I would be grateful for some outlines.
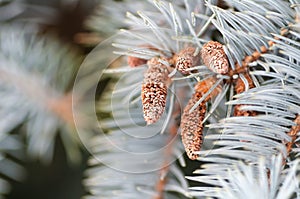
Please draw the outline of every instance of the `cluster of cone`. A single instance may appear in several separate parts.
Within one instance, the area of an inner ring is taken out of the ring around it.
[[[175,69],[185,75],[192,73],[191,67],[192,68],[199,65],[201,61],[211,70],[216,73],[225,74],[229,71],[229,62],[222,46],[219,42],[209,41],[204,45],[200,51],[193,47],[188,47],[177,53],[171,58],[155,57],[149,60],[146,60],[134,57],[128,57],[128,64],[132,67],[136,67],[144,64],[148,64],[148,68],[144,75],[144,80],[142,84],[141,96],[143,107],[144,118],[148,125],[152,124],[158,121],[162,115],[165,109],[166,103],[168,86],[172,83],[169,74]],[[205,99],[198,107],[191,111],[191,109],[194,105],[209,89],[216,80],[212,77],[198,83],[195,87],[195,92],[185,108],[181,118],[180,128],[181,128],[182,141],[188,156],[192,160],[197,159],[198,156],[196,152],[200,150],[202,143],[202,134],[203,126],[202,122],[205,116],[206,110],[206,103],[212,96],[214,92]]]

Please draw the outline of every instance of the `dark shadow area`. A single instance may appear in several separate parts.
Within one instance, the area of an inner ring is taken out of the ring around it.
[[[29,161],[24,165],[27,172],[27,177],[24,182],[15,182],[11,184],[13,188],[7,199],[22,199],[26,198],[35,199],[79,199],[85,194],[83,186],[82,187],[83,172],[87,167],[86,163],[88,158],[88,153],[85,151],[82,152],[82,161],[77,165],[72,165],[68,163],[66,158],[65,151],[61,142],[60,138],[57,138],[53,161],[49,165],[45,165],[37,161]]]

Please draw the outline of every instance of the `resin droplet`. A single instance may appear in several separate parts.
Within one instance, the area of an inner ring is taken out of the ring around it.
[[[203,45],[203,46],[201,50],[201,57],[204,64],[205,65],[211,70],[216,73],[222,74],[226,74],[228,72],[229,68],[229,64],[227,56],[223,48],[223,45],[218,42],[214,41],[210,41]]]
[[[144,76],[144,82],[143,80],[141,95],[143,107],[144,118],[148,125],[154,123],[158,121],[162,115],[165,109],[167,94],[167,90],[170,79],[168,76],[169,74],[167,67],[161,63],[160,63],[158,58],[153,58],[147,62],[148,68]]]

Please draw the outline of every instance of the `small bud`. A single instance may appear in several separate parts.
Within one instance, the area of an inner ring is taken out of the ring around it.
[[[192,71],[188,71],[187,69],[191,68],[200,64],[200,58],[199,53],[196,55],[194,55],[196,49],[192,47],[187,47],[178,53],[175,57],[175,62],[176,66],[175,66],[177,70],[184,74],[188,74]]]
[[[136,57],[130,56],[128,56],[127,61],[128,65],[131,67],[137,67],[141,65],[143,65],[147,63],[147,60]]]
[[[214,41],[210,41],[203,45],[203,46],[201,50],[201,55],[204,65],[205,65],[211,70],[216,73],[222,74],[226,74],[228,72],[229,68],[229,64],[227,56],[223,48],[223,45],[218,42]]]
[[[147,60],[145,59],[140,58],[132,56],[128,56],[127,58],[127,62],[130,67],[137,67],[143,65],[147,63]],[[147,49],[155,51],[159,51],[159,50],[150,45],[146,44],[143,44],[138,46],[138,49]]]
[[[206,104],[203,102],[195,109],[190,113],[191,108],[193,107],[196,102],[201,98],[198,97],[200,97],[199,93],[195,93],[189,101],[187,105],[184,110],[181,120],[181,124],[180,124],[182,140],[185,150],[188,156],[191,160],[193,160],[197,159],[199,155],[194,152],[200,151],[203,140],[203,136],[202,132],[203,130],[203,126],[202,122],[205,117],[206,109]]]
[[[157,122],[163,114],[165,108],[167,95],[167,90],[170,79],[168,76],[169,74],[168,70],[166,66],[159,62],[157,57],[151,59],[147,62],[148,68],[144,76],[144,82],[143,80],[141,95],[143,107],[144,118],[148,125]]]

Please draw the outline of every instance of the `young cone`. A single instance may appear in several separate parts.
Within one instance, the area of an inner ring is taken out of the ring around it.
[[[135,68],[133,67],[138,67],[147,63],[147,60],[145,59],[140,58],[132,56],[128,56],[127,58],[127,62],[129,66]],[[156,51],[160,51],[159,50],[150,45],[144,44],[143,45],[139,45],[138,48],[139,49],[144,50],[142,49],[146,50],[145,49]]]
[[[147,63],[147,60],[136,57],[130,56],[127,57],[127,62],[129,66],[135,68],[133,67],[137,67],[143,65]]]
[[[201,57],[203,61],[204,65],[205,65],[211,70],[216,73],[222,74],[226,74],[228,72],[229,68],[229,64],[227,56],[223,48],[223,45],[218,42],[214,41],[210,41],[203,45],[203,46],[201,50]]]
[[[168,70],[166,66],[159,62],[159,58],[154,57],[147,62],[148,68],[144,76],[144,80],[142,86],[141,96],[142,100],[144,118],[148,125],[157,122],[163,114],[165,108],[167,95],[167,90],[170,79],[168,76],[169,74]]]
[[[200,151],[203,140],[203,136],[202,132],[203,130],[203,126],[202,122],[205,116],[206,110],[206,106],[205,102],[203,102],[195,109],[190,113],[191,108],[192,108],[197,101],[201,98],[201,94],[199,93],[195,93],[189,101],[187,105],[184,110],[181,120],[181,124],[180,124],[182,140],[185,149],[188,156],[191,160],[193,160],[197,159],[199,155],[194,152]]]
[[[200,65],[200,58],[199,53],[196,55],[194,55],[196,49],[192,47],[187,47],[178,53],[177,56],[175,56],[176,69],[182,73],[183,74],[189,74],[191,71],[186,70],[192,67],[197,66],[199,63]]]

